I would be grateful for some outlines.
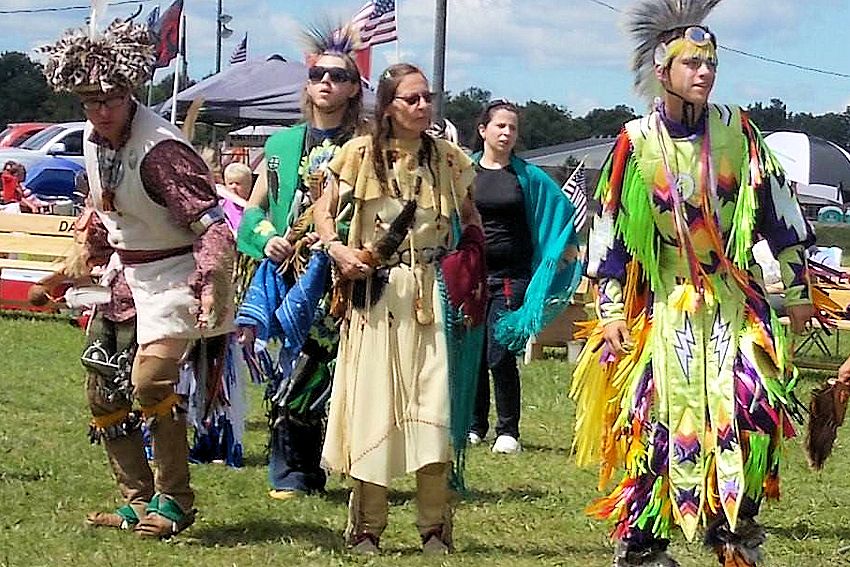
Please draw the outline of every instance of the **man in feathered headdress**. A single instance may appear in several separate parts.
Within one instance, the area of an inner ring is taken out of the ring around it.
[[[755,240],[766,239],[782,266],[786,306],[793,330],[798,333],[813,314],[804,249],[815,240],[792,189],[755,127],[739,107],[708,103],[718,68],[716,37],[701,22],[721,0],[642,0],[630,14],[629,29],[637,45],[633,64],[639,92],[657,97],[649,115],[626,124],[601,174],[597,193],[602,205],[589,239],[588,275],[598,282],[598,321],[577,364],[572,394],[578,405],[575,446],[579,463],[602,461],[601,487],[620,464],[626,475],[610,495],[590,505],[589,513],[615,522],[613,537],[619,541],[614,566],[678,566],[667,552],[667,543],[677,525],[691,541],[701,523],[707,526],[706,540],[724,567],[756,565],[765,533],[755,520],[763,497],[777,497],[783,438],[795,433],[789,419],[799,413],[794,393],[795,371],[789,359],[785,332],[767,301],[760,271],[750,251]]]
[[[234,243],[217,200],[208,168],[179,131],[136,100],[132,92],[150,77],[155,58],[146,27],[116,20],[101,34],[97,33],[95,13],[90,30],[71,30],[55,44],[42,48],[47,57],[45,74],[53,89],[79,95],[87,120],[83,150],[95,214],[90,221],[105,227],[110,245],[118,252],[137,312],[137,338],[139,345],[131,373],[135,396],[152,431],[156,469],[155,477],[144,458],[142,439],[137,423],[121,424],[122,416],[102,416],[109,458],[127,504],[113,513],[93,513],[88,520],[95,525],[128,528],[143,536],[168,537],[188,527],[195,519],[194,494],[190,486],[184,401],[175,392],[179,362],[191,340],[227,332]]]
[[[360,74],[351,53],[356,46],[356,32],[348,27],[315,27],[305,33],[308,67],[302,107],[304,122],[275,134],[266,142],[264,167],[253,191],[240,226],[237,241],[239,251],[261,261],[236,320],[243,330],[244,342],[258,353],[257,361],[270,360],[264,347],[270,338],[280,339],[283,345],[277,364],[266,364],[269,383],[266,396],[270,403],[269,480],[271,497],[279,500],[324,491],[326,476],[320,465],[323,436],[324,403],[331,387],[328,366],[335,357],[338,335],[336,324],[327,316],[329,260],[325,251],[310,249],[319,240],[312,231],[312,205],[320,195],[323,171],[338,149],[355,134],[360,125],[363,97]]]

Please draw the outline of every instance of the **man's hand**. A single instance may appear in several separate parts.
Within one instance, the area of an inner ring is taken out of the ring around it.
[[[792,331],[797,334],[800,334],[804,332],[806,328],[806,324],[816,315],[816,310],[812,304],[801,304],[788,307],[787,312],[790,322]]]
[[[265,256],[278,263],[282,263],[290,258],[294,250],[293,246],[284,237],[274,236],[267,242],[264,248],[264,252]]]
[[[343,278],[352,280],[363,279],[371,274],[373,270],[370,266],[362,261],[357,251],[339,242],[335,242],[327,248],[328,253],[334,261],[340,272]]]
[[[197,317],[197,327],[200,329],[206,329],[215,327],[216,323],[216,317],[214,295],[209,285],[201,292],[200,307]]]
[[[618,356],[622,356],[628,353],[633,346],[629,332],[625,321],[620,320],[611,322],[604,326],[602,337],[608,349]]]

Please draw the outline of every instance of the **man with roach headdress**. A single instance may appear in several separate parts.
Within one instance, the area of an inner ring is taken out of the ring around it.
[[[330,392],[330,375],[338,340],[338,327],[328,312],[330,262],[326,252],[315,245],[318,239],[312,231],[313,205],[321,193],[323,173],[336,152],[359,129],[362,106],[361,76],[351,54],[356,46],[356,33],[348,27],[325,26],[310,29],[304,36],[308,56],[308,74],[302,106],[305,121],[271,136],[265,147],[265,166],[249,201],[238,234],[238,250],[260,261],[236,318],[249,353],[249,369],[268,380],[266,398],[269,408],[269,496],[279,500],[324,491],[326,476],[320,465],[325,405]],[[280,339],[281,347],[277,361],[273,362],[266,347],[270,339]]]
[[[597,195],[602,205],[589,238],[588,275],[598,283],[598,321],[577,364],[571,394],[578,406],[574,445],[579,463],[601,462],[600,488],[605,486],[615,467],[624,466],[625,475],[611,493],[588,507],[591,515],[614,522],[615,566],[678,566],[666,549],[676,525],[692,541],[700,524],[707,525],[705,541],[725,567],[753,566],[760,562],[765,531],[755,520],[762,499],[778,497],[783,440],[795,433],[790,418],[800,416],[793,390],[797,376],[788,354],[788,337],[767,300],[761,274],[750,249],[756,240],[765,238],[782,267],[786,307],[794,332],[800,332],[815,312],[812,305],[805,249],[815,240],[789,183],[755,127],[738,106],[708,103],[718,67],[716,37],[702,22],[720,0],[641,0],[630,13],[628,28],[637,45],[633,64],[638,91],[655,98],[650,114],[625,125],[601,174]]]
[[[174,390],[179,377],[179,362],[192,340],[228,332],[234,243],[218,204],[209,169],[180,131],[137,101],[132,92],[151,76],[155,56],[146,27],[117,19],[99,34],[95,10],[89,30],[71,30],[55,44],[41,48],[48,55],[44,73],[53,89],[78,94],[87,119],[84,141],[84,154],[94,214],[89,221],[101,227],[120,262],[136,308],[136,336],[138,347],[131,371],[133,394],[152,433],[156,475],[146,462],[139,422],[123,408],[96,420],[97,434],[106,439],[107,452],[126,503],[115,512],[91,514],[88,519],[92,525],[129,529],[148,537],[170,537],[195,522],[194,493],[190,486],[185,401]]]

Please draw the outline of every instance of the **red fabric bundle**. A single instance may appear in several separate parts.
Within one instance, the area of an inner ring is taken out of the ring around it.
[[[450,303],[456,308],[461,308],[471,325],[476,326],[484,322],[487,304],[486,279],[487,274],[484,251],[484,235],[481,227],[474,225],[468,225],[464,230],[458,243],[456,250],[446,255],[441,261],[441,267]]]

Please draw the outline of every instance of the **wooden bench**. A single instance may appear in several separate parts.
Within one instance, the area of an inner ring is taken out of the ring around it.
[[[0,309],[18,309],[39,310],[28,305],[26,301],[26,292],[31,285],[45,275],[56,270],[58,263],[72,251],[74,217],[53,215],[15,214],[0,212]]]

